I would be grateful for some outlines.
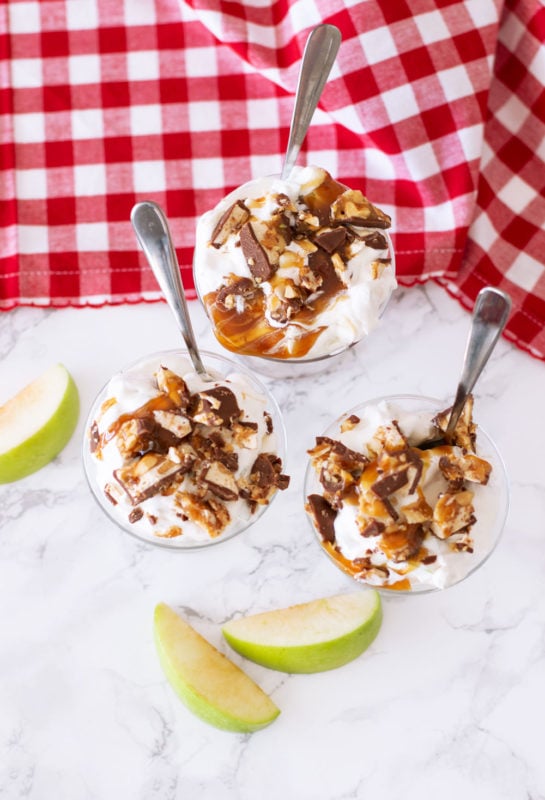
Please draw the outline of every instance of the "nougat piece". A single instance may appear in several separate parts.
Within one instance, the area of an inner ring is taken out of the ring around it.
[[[446,492],[441,494],[436,502],[433,514],[433,521],[431,527],[433,533],[440,539],[446,539],[455,533],[463,529],[470,527],[475,521],[473,501],[474,493],[468,490],[464,490],[456,493]]]
[[[210,244],[217,249],[221,248],[228,240],[232,235],[236,235],[250,217],[250,212],[243,202],[239,200],[232,204],[222,215],[212,233]]]
[[[159,390],[167,395],[175,406],[183,410],[187,409],[190,399],[190,392],[183,378],[177,375],[172,370],[162,365],[158,370],[155,376]]]
[[[179,462],[175,462],[162,455],[155,453],[148,453],[140,458],[118,469],[113,472],[114,477],[129,497],[132,505],[136,505],[157,494],[171,484],[180,476],[189,471],[193,465],[194,460],[190,455]]]
[[[184,516],[194,522],[206,531],[213,538],[218,537],[230,522],[230,515],[228,510],[220,500],[212,497],[204,498],[193,492],[186,491],[176,492],[174,498],[176,503]]]

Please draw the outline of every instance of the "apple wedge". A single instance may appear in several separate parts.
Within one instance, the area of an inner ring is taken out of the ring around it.
[[[154,622],[155,641],[161,665],[172,687],[190,710],[204,721],[218,728],[243,733],[252,732],[268,726],[281,712],[268,696],[238,667],[197,632],[166,604],[160,603],[155,607]]]
[[[40,469],[52,460],[66,445],[74,432],[79,414],[79,398],[77,388],[71,376],[63,365],[58,364],[51,367],[17,394],[0,407],[0,483],[9,483],[20,479]]]
[[[374,590],[365,590],[360,592],[338,595],[233,620],[225,624],[222,630],[227,641],[236,652],[255,662],[272,669],[293,673],[311,673],[329,670],[339,667],[358,657],[374,640],[380,628],[382,620],[382,608],[379,594]]]

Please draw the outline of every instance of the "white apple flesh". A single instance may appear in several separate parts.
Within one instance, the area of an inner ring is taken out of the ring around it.
[[[68,442],[74,432],[79,414],[79,398],[76,386],[72,378],[64,366],[58,364],[51,367],[17,394],[0,407],[0,483],[9,483],[20,479],[42,468],[58,455]]]
[[[367,649],[378,633],[382,620],[382,608],[379,594],[374,590],[366,590],[353,593],[338,595],[288,607],[232,620],[223,626],[223,633],[227,641],[236,652],[253,661],[269,668],[290,673],[313,673],[337,668],[356,658]]]
[[[155,641],[161,665],[171,685],[180,698],[193,713],[206,722],[221,729],[244,733],[256,731],[270,724],[281,713],[270,698],[244,672],[197,632],[166,604],[160,602],[155,609],[154,620]]]

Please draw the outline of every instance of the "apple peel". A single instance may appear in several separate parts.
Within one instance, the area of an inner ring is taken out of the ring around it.
[[[240,618],[226,623],[222,630],[225,638],[231,647],[241,655],[263,666],[276,670],[291,673],[312,673],[335,669],[355,659],[368,648],[377,635],[382,623],[382,608],[380,596],[375,590],[365,590],[359,592],[337,595],[279,609]]]
[[[56,457],[67,444],[75,430],[79,415],[79,397],[77,388],[70,374],[61,363],[52,366],[0,407],[0,484],[14,482],[42,468]]]
[[[169,682],[187,708],[204,721],[218,728],[241,733],[251,733],[267,726],[279,715],[280,711],[270,698],[249,676],[196,631],[165,603],[160,603],[155,607],[154,620],[154,636],[160,663]]]

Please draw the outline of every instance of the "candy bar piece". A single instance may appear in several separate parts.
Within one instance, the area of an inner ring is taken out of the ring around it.
[[[227,310],[235,309],[239,310],[239,302],[243,309],[245,301],[253,299],[256,293],[256,288],[252,280],[248,278],[240,277],[229,281],[226,285],[222,286],[218,292],[216,299],[217,305]]]
[[[345,432],[351,430],[357,426],[361,420],[357,415],[353,414],[342,421],[340,428],[341,432]]]
[[[266,305],[268,313],[272,319],[282,324],[286,324],[300,311],[304,304],[306,297],[305,291],[300,287],[295,285],[293,281],[288,279],[276,286],[274,292],[268,296]]]
[[[358,558],[353,561],[355,566],[359,568],[359,572],[357,573],[357,577],[361,578],[372,585],[379,586],[383,585],[386,583],[390,573],[387,567],[383,565],[374,565],[369,558]]]
[[[203,435],[202,432],[195,432],[191,435],[190,442],[192,447],[198,455],[199,459],[203,462],[219,461],[232,472],[236,472],[238,468],[238,455],[223,438],[219,430],[214,430],[207,436]]]
[[[252,450],[257,448],[258,444],[258,427],[257,423],[249,421],[239,421],[234,422],[231,428],[234,442],[240,447]]]
[[[218,249],[223,246],[230,236],[237,233],[247,221],[250,216],[250,212],[243,202],[239,200],[226,210],[219,220],[212,234],[210,243],[214,248]]]
[[[192,399],[192,407],[189,412],[191,417],[194,421],[208,426],[219,427],[223,426],[228,427],[241,416],[241,411],[238,405],[235,394],[226,386],[217,386],[212,388],[204,390],[194,395]]]
[[[371,489],[381,500],[390,496],[408,483],[408,470],[405,469],[392,472],[386,475],[384,475],[372,484]]]
[[[282,464],[279,457],[270,453],[260,453],[255,460],[248,477],[239,479],[238,483],[240,491],[240,495],[251,501],[261,504],[266,504],[276,489],[285,490],[289,484],[289,477],[281,473]]]
[[[382,496],[388,496],[393,493],[403,489],[402,495],[414,493],[422,475],[423,467],[423,463],[421,458],[417,451],[413,448],[409,447],[405,449],[389,451],[385,450],[376,459],[378,471],[385,477],[393,473],[402,472],[406,473],[407,480],[405,482],[400,478],[395,479],[393,478],[385,482]],[[391,482],[393,482],[395,487],[389,494],[386,493]],[[379,491],[382,478],[379,478]],[[399,482],[399,486],[395,486],[396,481]]]
[[[335,541],[335,530],[334,525],[337,512],[321,495],[313,494],[307,497],[306,510],[312,518],[315,526],[322,539],[333,544]]]
[[[341,248],[346,241],[348,235],[346,229],[340,226],[335,228],[321,228],[313,237],[313,241],[330,255]]]
[[[172,483],[176,478],[189,470],[194,463],[190,456],[178,463],[174,462],[163,456],[155,453],[148,453],[136,461],[113,472],[114,477],[128,495],[132,505],[136,505],[158,493]]]
[[[361,536],[366,537],[378,536],[384,531],[386,527],[384,523],[379,520],[375,519],[371,519],[367,524],[360,528],[360,532]]]
[[[398,422],[394,420],[389,424],[380,426],[368,443],[368,448],[370,452],[377,454],[384,450],[390,453],[394,453],[401,450],[406,451],[409,447],[409,443],[399,427]]]
[[[378,231],[373,231],[373,232],[362,237],[363,240],[366,246],[376,250],[384,250],[388,247],[386,239],[384,235]]]
[[[206,499],[199,497],[196,493],[183,491],[175,493],[175,501],[187,518],[193,521],[208,532],[212,539],[220,535],[230,521],[230,515],[228,510],[224,504],[212,497]]]
[[[452,549],[456,550],[456,551],[472,553],[474,552],[474,543],[469,531],[469,527],[468,529],[464,529],[452,535],[449,540],[449,544],[451,544]]]
[[[176,434],[160,425],[151,413],[140,417],[133,417],[126,420],[120,427],[116,435],[115,440],[120,453],[126,460],[131,459],[138,455],[142,455],[148,452],[153,452],[165,454],[171,446],[175,445],[180,440]]]
[[[382,533],[382,546],[395,563],[406,561],[417,555],[425,537],[425,530],[421,524],[417,523],[411,524],[401,523],[396,526],[394,531],[390,533],[386,532]]]
[[[240,242],[242,250],[252,276],[257,280],[262,281],[268,281],[276,271],[269,260],[267,253],[260,243],[252,224],[248,222],[242,228],[240,232]]]
[[[453,476],[458,475],[458,481],[463,483],[464,480],[485,485],[488,481],[492,467],[490,463],[483,459],[471,453],[466,453],[459,456],[452,454],[440,457],[439,466],[444,476],[451,482]]]
[[[192,427],[191,421],[186,416],[182,414],[167,411],[155,410],[153,416],[158,425],[172,434],[179,439],[184,438],[191,433]]]
[[[341,442],[325,436],[318,436],[316,439],[316,446],[308,452],[312,457],[322,461],[331,459],[344,469],[359,472],[369,463],[369,459],[363,454],[349,448]]]
[[[219,461],[215,461],[207,467],[205,469],[200,477],[207,485],[211,492],[224,501],[235,501],[238,497],[238,488],[232,472]]]
[[[471,526],[475,521],[473,503],[473,492],[466,490],[455,493],[446,492],[440,495],[435,505],[433,516],[432,531],[439,539],[445,539],[464,528]]]
[[[402,510],[404,516],[408,523],[422,523],[430,521],[433,519],[433,509],[426,500],[421,487],[416,488],[417,498],[413,503],[403,505]]]
[[[347,190],[340,195],[331,205],[331,214],[334,221],[340,222],[358,227],[379,228],[385,229],[390,227],[391,223],[391,218],[374,205],[358,190]]]
[[[475,453],[476,427],[472,419],[473,407],[473,396],[469,395],[464,406],[462,413],[455,427],[451,443],[460,447],[465,451]],[[438,414],[432,421],[443,434],[447,429],[451,408],[448,408]]]
[[[156,374],[156,379],[159,390],[166,394],[178,408],[185,410],[189,404],[190,396],[189,390],[184,380],[169,369],[161,365]]]

